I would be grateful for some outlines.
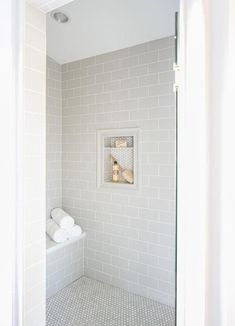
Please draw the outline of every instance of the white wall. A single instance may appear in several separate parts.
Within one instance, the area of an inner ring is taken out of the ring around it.
[[[168,36],[174,34],[174,14],[178,10],[179,0],[87,0],[75,0],[59,9],[66,13],[71,19],[69,23],[65,24],[59,24],[51,18],[50,14],[47,14],[47,34],[48,38],[47,43],[48,51],[48,55],[61,64],[121,49]]]
[[[26,3],[25,22],[24,63],[24,107],[23,118],[24,122],[23,137],[23,178],[24,186],[23,190],[24,220],[24,239],[23,243],[24,253],[23,297],[24,319],[24,326],[45,326],[45,254],[46,250],[45,245],[45,236],[46,188],[46,168],[45,164],[46,154],[46,112],[45,107],[46,93],[46,28],[45,15],[41,12]]]

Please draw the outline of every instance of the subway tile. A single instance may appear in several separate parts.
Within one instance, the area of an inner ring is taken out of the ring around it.
[[[72,61],[74,62],[67,63],[66,66],[66,70],[69,71],[76,70],[80,68],[81,66],[81,62],[79,61]],[[63,64],[62,68],[64,66]]]
[[[114,60],[112,57],[112,53],[104,53],[106,54],[102,54],[95,57],[95,62],[98,63],[104,63]]]
[[[115,81],[111,82],[105,83],[103,87],[104,87],[104,92],[115,91],[120,89],[121,87],[121,82],[119,81]]]
[[[87,67],[95,64],[95,57],[88,57],[90,58],[82,59],[80,62],[81,67]]]
[[[146,65],[141,65],[136,67],[130,68],[130,77],[133,77],[145,75],[148,73],[148,66]]]
[[[149,91],[148,88],[144,87],[146,88],[134,88],[129,90],[130,99],[131,98],[138,98],[147,97],[149,95]]]
[[[121,279],[131,282],[137,283],[138,281],[138,275],[135,271],[131,271],[127,269],[120,269],[120,279]]]
[[[124,79],[128,78],[129,72],[128,74],[128,69],[124,69],[120,70],[112,72],[112,80],[115,80]]]
[[[26,69],[24,70],[25,76],[25,89],[26,89],[37,92],[42,93],[42,95],[45,94],[46,88],[45,77],[45,73],[36,71],[31,69]]]
[[[102,271],[102,265],[101,261],[94,260],[90,259],[88,259],[88,268],[92,269],[96,271]]]
[[[38,10],[32,6],[28,4],[25,7],[25,15],[26,23],[31,25],[38,29],[39,30],[44,33],[46,32],[46,17],[44,13]]]
[[[25,326],[32,326],[45,325],[46,321],[46,317],[45,304],[44,299],[41,303],[41,301],[35,306],[32,307],[34,308],[28,308],[28,310],[26,304],[24,307],[25,314],[24,312],[24,322]]]
[[[175,172],[176,168],[174,164],[170,165],[163,165],[159,167],[159,174],[162,176],[175,176]]]
[[[149,223],[147,221],[140,218],[130,218],[129,221],[129,225],[130,229],[132,229],[147,230],[148,228]]]
[[[134,283],[130,282],[129,285],[128,290],[132,293],[146,297],[148,297],[148,288],[144,286],[139,284],[140,283]]]
[[[168,118],[172,117],[171,116],[170,113],[170,109],[167,107],[156,107],[158,108],[153,108],[149,110],[150,118],[151,119]]]
[[[175,74],[173,70],[168,72],[163,72],[159,73],[159,82],[162,83],[172,83],[174,82]]]
[[[139,62],[141,64],[151,63],[154,62],[158,61],[159,55],[158,57],[158,52],[156,51],[152,52],[149,52],[145,54],[140,55]]]
[[[142,108],[149,108],[158,106],[159,101],[157,96],[153,97],[149,97],[143,98],[139,100],[139,107]]]
[[[135,240],[131,240],[130,239],[129,244],[130,249],[139,251],[140,252],[147,252],[148,248],[147,242]]]
[[[170,130],[175,129],[175,119],[169,118],[168,120],[167,118],[165,119],[163,118],[159,120],[159,128],[162,129],[166,129]]]
[[[150,51],[156,50],[156,49],[160,50],[161,49],[168,48],[170,45],[170,38],[168,37],[166,38],[165,38],[154,40],[148,43],[148,47]]]
[[[149,64],[149,73],[159,73],[168,71],[172,69],[171,65],[170,64],[169,60],[164,60],[166,61],[162,61],[154,63]]]
[[[126,90],[120,90],[122,91],[114,92],[112,94],[112,101],[121,101],[127,99],[128,99],[129,95],[128,91]]]
[[[111,101],[112,102],[103,103],[103,111],[106,112],[112,113],[113,111],[117,112],[115,111],[119,111],[120,107],[120,103],[119,102]],[[111,126],[111,121],[110,124]]]
[[[88,95],[88,87],[86,87],[80,86],[82,87],[78,87],[70,89],[72,92],[73,90],[73,94],[70,96],[68,96],[69,100],[71,97],[76,97],[80,96],[79,97]],[[90,92],[89,94],[91,94]]]
[[[95,76],[93,75],[92,75],[85,77],[81,78],[81,85],[84,86],[95,84]]]
[[[39,135],[43,136],[44,135],[45,117],[43,114],[36,114],[26,113],[25,116],[25,133],[28,134],[35,135]]]
[[[25,252],[25,267],[26,269],[31,267],[34,264],[38,263],[39,261],[43,262],[43,260],[45,249],[45,244],[40,241],[39,242],[32,244],[26,247]]]
[[[27,24],[25,30],[25,41],[26,45],[30,46],[45,53],[46,51],[46,37],[45,32],[43,32],[40,30],[34,27],[34,25],[31,25]]]
[[[170,94],[172,93],[172,89],[171,85],[167,84],[161,84],[157,85],[149,87],[149,94],[150,96],[154,96],[158,95],[159,96],[163,95]]]
[[[24,62],[25,66],[38,71],[45,73],[46,69],[46,64],[45,53],[44,53],[41,51],[39,51],[31,47],[26,45],[25,48]]]
[[[96,280],[106,283],[111,284],[111,275],[105,274],[107,273],[100,272],[96,272],[95,276]]]
[[[174,94],[171,94],[167,95],[159,96],[159,105],[162,106],[174,106],[175,100],[175,96]]]
[[[170,182],[169,177],[159,176],[153,176],[152,178],[151,176],[150,182],[150,186],[152,186],[162,188],[169,188],[170,184]],[[165,161],[165,156],[161,156],[160,155],[158,156],[160,160],[160,156],[163,161],[164,159]]]
[[[128,57],[129,53],[129,48],[123,48],[125,49],[121,49],[110,53],[111,55],[112,60],[122,59]]]
[[[152,221],[150,221],[148,226],[151,231],[153,232],[160,233],[168,235],[170,234],[170,225],[168,223],[164,223],[159,221],[158,222]],[[156,203],[157,209],[162,210],[166,210],[168,209],[164,209],[165,207],[167,208],[167,202],[169,201],[166,201],[162,203],[159,201],[156,202]],[[162,207],[163,205],[163,208]]]
[[[152,289],[158,289],[158,280],[154,279],[155,278],[151,278],[148,276],[144,276],[140,275],[139,279],[140,283],[141,284],[145,286],[150,287]]]
[[[110,77],[112,77],[111,72],[107,72],[105,73],[98,74],[95,76],[96,82],[97,83],[103,83],[111,81],[112,78]]]
[[[148,266],[145,264],[140,263],[136,262],[130,261],[129,266],[130,270],[134,271],[139,274],[146,275],[148,271]]]
[[[139,197],[130,197],[129,203],[131,206],[140,207],[147,208],[149,203],[148,204],[148,199],[144,198],[143,199],[140,195]]]
[[[24,93],[25,107],[25,111],[33,113],[41,114],[42,112],[42,108],[44,107],[45,103],[44,97],[39,93],[30,91],[31,90],[25,90]]]
[[[64,72],[63,75],[63,81],[65,81],[69,80],[74,79],[75,75],[74,71],[66,71],[68,72]]]
[[[123,111],[128,111],[133,109],[137,109],[139,107],[139,103],[137,99],[129,99],[127,100],[121,101],[120,106],[120,110]]]
[[[88,76],[88,68],[86,67],[82,67],[73,71],[74,73],[74,78],[84,78]],[[62,77],[63,79],[63,76]]]
[[[129,227],[122,227],[122,235],[130,239],[137,240],[139,239],[139,230]]]
[[[121,247],[125,247],[125,249],[128,245],[128,238],[123,237],[114,235],[112,237],[112,244],[115,246]]]
[[[132,250],[128,248],[121,248],[120,247],[119,252],[120,257],[125,259],[129,260],[129,268],[131,268],[132,264],[131,264],[133,261],[136,262],[138,261],[138,251]],[[135,270],[134,268],[133,270]]]
[[[112,265],[120,268],[128,268],[128,264],[129,264],[128,260],[118,257],[112,256]]]
[[[166,153],[174,153],[175,151],[175,146],[176,146],[175,142],[159,142],[159,152]]]
[[[113,277],[112,278],[112,282],[113,286],[116,286],[117,287],[125,290],[128,291],[129,283],[128,281],[121,279]]]
[[[141,86],[145,86],[157,84],[159,83],[159,74],[157,72],[154,74],[149,74],[145,76],[143,76],[139,78],[139,85]],[[164,79],[164,76],[161,77]]]
[[[119,269],[115,266],[108,264],[103,264],[103,272],[112,276],[117,277],[119,276]]]
[[[138,78],[132,78],[128,79],[122,80],[120,84],[123,89],[135,88],[139,86],[139,82]]]
[[[141,54],[148,51],[148,43],[143,43],[145,44],[140,44],[129,48],[129,55],[136,55]]]
[[[126,226],[129,224],[129,220],[126,216],[114,214],[112,214],[111,220],[113,224],[119,225]]]
[[[168,282],[170,281],[170,273],[167,271],[163,269],[152,267],[154,266],[149,266],[148,271],[148,275],[153,278],[163,281]]]
[[[112,98],[111,94],[106,92],[107,93],[97,94],[96,97],[96,103],[102,103],[109,102],[113,99]]]
[[[98,65],[93,65],[88,67],[87,70],[87,74],[90,75],[94,75],[103,73],[104,70],[105,72],[103,64],[96,64]]]
[[[98,94],[103,92],[103,85],[99,84],[97,85],[92,85],[87,87],[87,94]]]
[[[123,68],[129,68],[135,66],[137,66],[139,63],[139,57],[137,56],[132,56],[127,58],[126,58],[120,61],[120,67]]]
[[[113,61],[105,63],[104,64],[104,72],[115,71],[115,70],[119,70],[123,67],[121,67],[121,63],[120,60],[116,60],[118,61]]]
[[[62,85],[66,85],[66,87],[61,86],[63,87],[61,88],[68,89],[81,87],[81,80],[78,78],[75,79],[70,80],[66,81],[63,82],[67,83]]]
[[[130,119],[133,120],[137,120],[148,119],[149,117],[149,111],[145,109],[146,110],[142,109],[144,110],[135,110],[131,112],[130,113]]]
[[[159,51],[159,60],[165,60],[165,58],[174,58],[175,56],[175,48],[173,47],[169,47],[171,48],[161,49]]]

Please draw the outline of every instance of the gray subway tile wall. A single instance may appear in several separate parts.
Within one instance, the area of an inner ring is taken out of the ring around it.
[[[85,259],[84,263],[85,275],[114,285],[173,306],[174,305],[175,273],[174,263],[175,259],[175,247],[174,243],[175,231],[175,112],[173,88],[174,76],[173,70],[174,48],[173,36],[125,49],[62,65],[62,205],[76,220],[86,232],[84,253]],[[141,186],[139,191],[128,190],[97,188],[96,181],[96,129],[128,128],[138,126],[141,130]]]

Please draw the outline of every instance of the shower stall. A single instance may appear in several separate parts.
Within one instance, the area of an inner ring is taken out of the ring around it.
[[[84,230],[80,236],[57,244],[47,235],[47,325],[54,325],[115,325],[175,325],[176,191],[176,96],[174,90],[175,77],[174,66],[177,62],[177,44],[175,34],[175,12],[178,8],[178,3],[169,1],[162,7],[162,1],[158,1],[163,19],[152,33],[136,38],[136,30],[126,30],[127,37],[118,38],[118,13],[111,11],[115,8],[99,9],[97,13],[82,1],[74,1],[47,15],[47,64],[46,113],[47,219],[51,218],[51,210],[56,207],[62,208]],[[135,13],[125,12],[122,6],[123,25],[130,18],[135,19]],[[154,21],[150,8],[144,14],[143,22],[149,15],[150,25]],[[135,23],[142,17],[139,12]],[[114,177],[114,171],[118,171],[118,177]],[[111,20],[110,34],[107,29]],[[85,22],[92,17],[95,21]],[[86,45],[92,39],[94,44]],[[102,27],[104,41],[102,45]],[[99,19],[103,14],[103,22]]]

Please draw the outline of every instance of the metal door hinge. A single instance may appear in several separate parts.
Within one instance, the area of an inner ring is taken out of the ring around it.
[[[179,64],[175,63],[173,65],[173,69],[175,72],[179,72],[180,71],[180,67]]]
[[[178,64],[174,63],[173,68],[173,69],[175,73],[175,82],[173,86],[173,92],[175,92],[179,91],[180,87],[179,74],[180,76],[180,66]]]
[[[173,88],[173,92],[175,93],[179,91],[180,87],[180,85],[176,83],[174,83]]]

